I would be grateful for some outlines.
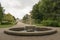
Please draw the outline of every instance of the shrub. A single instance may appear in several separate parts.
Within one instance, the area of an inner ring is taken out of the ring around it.
[[[3,21],[2,20],[1,25],[6,25],[10,24],[8,25],[13,24],[11,25],[16,24],[18,23],[14,21],[12,22],[7,21]]]
[[[53,20],[43,20],[41,23],[42,25],[47,26],[59,27],[60,26],[60,22]]]

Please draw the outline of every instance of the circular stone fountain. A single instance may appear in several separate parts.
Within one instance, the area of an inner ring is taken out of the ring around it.
[[[25,26],[25,27],[13,28],[8,29],[3,32],[7,34],[13,35],[26,36],[38,36],[51,34],[56,33],[58,31],[56,29],[47,27],[43,28],[38,27],[34,26]]]

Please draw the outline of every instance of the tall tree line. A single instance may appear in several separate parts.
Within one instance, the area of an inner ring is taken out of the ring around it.
[[[40,1],[36,4],[34,5],[31,12],[30,12],[32,20],[33,18],[34,20],[34,21],[37,25],[37,23],[40,24],[47,26],[53,26],[60,27],[60,0],[42,0]]]
[[[0,2],[0,24],[2,24],[2,22],[7,21],[9,22],[7,23],[14,23],[16,20],[14,16],[9,13],[7,14],[4,13],[4,10]]]
[[[1,7],[1,2],[0,5],[0,25],[3,17],[4,11],[2,5]]]
[[[49,20],[47,19],[52,20],[60,20],[60,0],[42,0],[40,1],[36,4],[34,5],[32,11],[30,12],[32,16],[31,17],[36,20],[39,19],[40,21],[45,20]]]

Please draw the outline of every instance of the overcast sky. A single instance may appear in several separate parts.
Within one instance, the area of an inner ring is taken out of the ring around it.
[[[1,3],[5,10],[5,13],[10,13],[17,18],[20,18],[21,19],[25,14],[29,14],[30,10],[32,10],[33,5],[39,1],[40,0],[0,0]]]

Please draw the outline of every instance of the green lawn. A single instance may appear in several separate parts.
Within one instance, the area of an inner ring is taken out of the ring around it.
[[[10,24],[11,25],[0,25],[0,28],[6,28],[14,26]]]

